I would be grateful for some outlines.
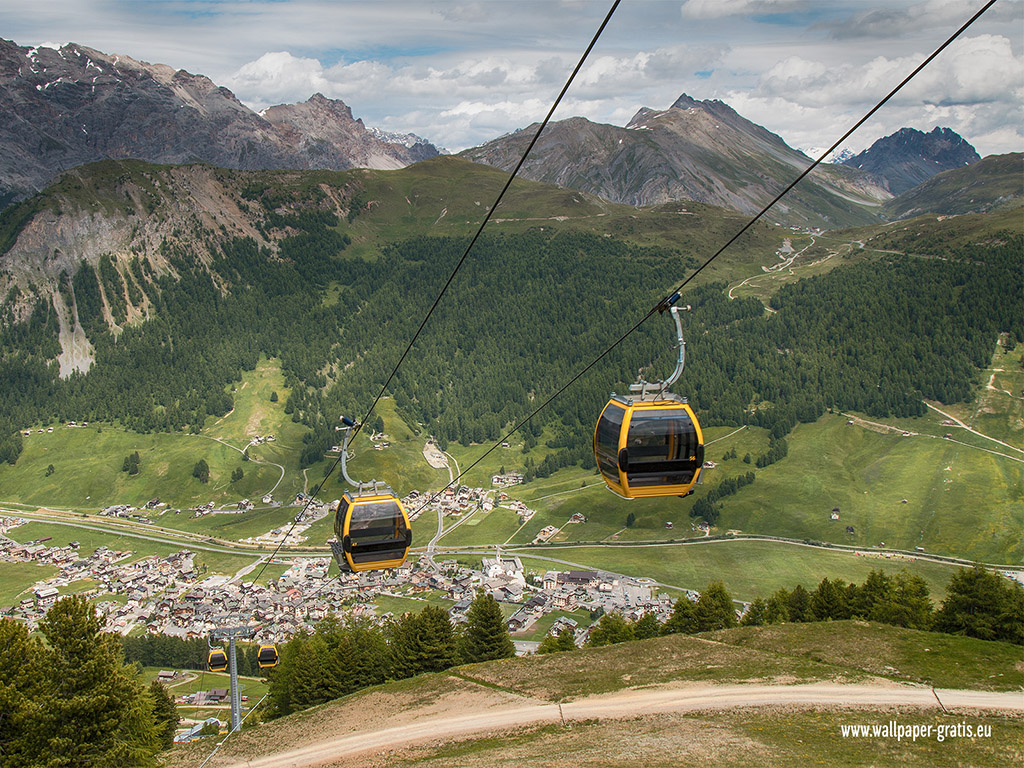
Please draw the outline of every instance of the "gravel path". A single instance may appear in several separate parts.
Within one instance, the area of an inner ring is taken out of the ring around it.
[[[524,726],[580,720],[609,720],[640,715],[728,709],[743,707],[788,705],[861,707],[910,706],[927,709],[950,708],[1024,712],[1024,694],[977,691],[934,689],[919,686],[815,683],[798,685],[700,685],[664,686],[624,691],[589,697],[561,705],[528,701],[494,709],[434,713],[407,724],[384,728],[368,728],[360,732],[233,764],[229,768],[306,768],[366,752],[455,739]]]

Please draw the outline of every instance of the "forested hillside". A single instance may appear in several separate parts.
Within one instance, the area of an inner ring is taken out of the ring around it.
[[[330,445],[339,415],[361,416],[381,386],[467,243],[463,236],[414,235],[350,254],[352,221],[372,207],[351,188],[352,176],[331,176],[337,187],[313,184],[274,187],[268,176],[241,186],[239,196],[259,235],[245,236],[210,229],[198,240],[164,239],[155,258],[104,256],[61,275],[57,289],[96,349],[89,373],[60,378],[52,362],[60,349],[55,303],[39,293],[27,322],[18,322],[9,311],[0,336],[4,460],[16,462],[20,439],[14,430],[53,419],[117,421],[135,430],[193,430],[232,408],[231,385],[263,355],[280,358],[290,392],[286,411],[309,428],[302,464],[316,463]],[[684,318],[689,364],[676,390],[691,398],[704,424],[753,424],[769,428],[774,441],[763,463],[785,456],[784,437],[797,421],[812,421],[829,408],[853,409],[875,416],[921,414],[923,397],[944,402],[965,400],[1000,331],[1024,340],[1020,262],[1024,238],[1006,231],[954,250],[920,235],[932,224],[916,224],[913,242],[884,241],[887,246],[921,256],[886,254],[782,287],[766,309],[757,299],[727,299],[723,284],[706,283],[690,290],[684,300],[694,308]],[[443,443],[493,441],[607,347],[698,264],[696,256],[671,247],[643,246],[553,221],[517,232],[484,234],[388,392],[409,424],[420,423]],[[528,449],[546,429],[553,454],[530,472],[542,475],[579,460],[588,466],[593,422],[610,389],[623,391],[642,367],[648,380],[665,375],[674,360],[669,323],[654,317],[524,429]],[[350,195],[349,215],[339,216],[334,190]],[[766,235],[753,232],[737,245],[745,254]],[[661,219],[653,218],[636,225],[656,228]],[[6,305],[19,299],[14,285]]]

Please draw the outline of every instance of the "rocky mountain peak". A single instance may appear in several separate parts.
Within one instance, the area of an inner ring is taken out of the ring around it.
[[[935,127],[929,134],[913,128],[904,128],[875,142],[866,150],[843,161],[844,165],[852,166],[880,177],[894,194],[900,194],[920,184],[941,172],[963,167],[981,159],[974,147],[954,131],[948,128]]]
[[[231,92],[204,75],[103,52],[71,42],[58,49],[22,47],[9,40],[0,40],[0,112],[8,118],[0,123],[0,147],[4,148],[0,172],[0,207],[42,189],[61,172],[92,161],[129,158],[173,164],[203,162],[222,167],[246,169],[295,169],[398,168],[438,154],[436,147],[424,141],[413,148],[372,135],[344,102],[316,94],[302,104],[273,107],[261,116],[249,109]]]
[[[690,199],[747,213],[756,212],[811,162],[805,156],[787,145],[779,136],[739,115],[731,106],[717,100],[699,101],[683,93],[668,109],[641,108],[624,128],[574,118],[550,124],[521,170],[524,177],[579,189],[622,204],[651,205]],[[846,168],[816,170],[774,215],[789,224],[831,227],[864,223],[874,219],[873,207],[892,196],[871,176]],[[472,160],[508,170],[515,166],[534,131],[525,129],[461,153]]]

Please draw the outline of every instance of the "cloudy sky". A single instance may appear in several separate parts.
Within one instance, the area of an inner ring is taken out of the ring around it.
[[[303,101],[316,92],[345,101],[367,125],[420,135],[455,152],[541,120],[611,4],[611,0],[480,0],[473,2],[418,0],[67,0],[0,0],[0,35],[23,45],[75,42],[100,50],[207,75],[256,110],[275,104]],[[719,99],[804,151],[827,147],[981,6],[984,0],[834,0],[624,0],[555,118],[581,115],[596,121],[624,125],[640,107],[666,108],[683,92],[697,99]],[[999,0],[972,28],[846,144],[856,151],[901,128],[953,127],[984,155],[1024,150],[1024,1]]]

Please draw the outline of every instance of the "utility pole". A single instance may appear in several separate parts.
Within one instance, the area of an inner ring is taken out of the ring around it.
[[[230,731],[232,732],[240,729],[241,721],[241,698],[238,683],[236,652],[236,642],[238,638],[249,639],[254,635],[258,627],[244,626],[221,626],[211,631],[210,636],[211,640],[228,640],[229,645],[228,650],[230,685],[231,717]]]

